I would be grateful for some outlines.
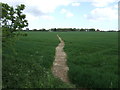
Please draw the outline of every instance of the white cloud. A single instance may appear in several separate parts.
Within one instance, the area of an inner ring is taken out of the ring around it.
[[[26,0],[26,3],[31,6],[37,6],[38,9],[44,13],[49,13],[54,12],[54,10],[58,7],[64,5],[62,6],[66,6],[70,4],[72,2],[68,0]]]
[[[118,2],[120,0],[1,0],[0,2],[8,3],[9,4],[15,6],[22,3],[23,4],[27,5],[26,6],[24,13],[27,15],[27,19],[29,20],[30,25],[31,25],[35,22],[40,20],[41,18],[43,19],[50,20],[54,20],[54,17],[49,14],[52,13],[57,9],[55,8],[57,8],[61,6],[69,6],[67,5],[77,6],[81,5],[81,2],[90,2],[93,6],[97,7],[96,9],[92,10],[90,14],[88,15],[84,15],[87,19],[92,20],[98,20],[96,21],[103,20],[111,20],[116,19],[116,18],[118,14],[117,15],[117,10],[114,9],[118,6],[116,4],[113,9],[113,7],[111,8],[107,8],[105,7],[114,2]],[[63,9],[62,11],[61,9],[61,14],[65,15],[65,17],[71,17],[75,15],[69,11],[65,9]],[[98,8],[101,7],[103,8]]]
[[[19,4],[21,4],[21,3],[26,5],[25,11],[23,12],[31,14],[31,16],[29,14],[28,17],[30,16],[31,17],[33,14],[33,17],[40,17],[40,16],[45,19],[51,20],[54,18],[48,15],[49,13],[53,13],[57,7],[62,6],[66,6],[72,3],[74,1],[72,0],[13,0],[15,1],[7,0],[1,0],[5,3],[9,3],[11,5],[15,6]],[[73,15],[69,13],[71,12],[67,12],[67,16],[69,16],[69,17]],[[64,9],[63,12],[65,12]]]
[[[38,16],[45,15],[47,14],[45,13],[44,13],[36,7],[34,6],[30,6],[32,7],[27,7],[24,12],[27,13],[28,13],[36,17]]]
[[[76,0],[79,2],[91,2],[92,5],[96,7],[105,7],[110,4],[116,2],[117,4],[120,0]]]
[[[67,10],[65,9],[61,9],[60,13],[63,14],[67,12]]]
[[[63,14],[68,18],[72,17],[73,16],[75,15],[69,11],[65,9],[61,9],[60,13]]]
[[[26,13],[26,19],[30,21],[34,21],[40,18],[38,17],[36,17],[28,13]]]
[[[44,19],[51,20],[55,19],[51,16],[49,16],[49,12],[50,13],[54,12],[57,7],[61,6],[65,6],[69,5],[72,1],[73,0],[1,0],[1,2],[8,3],[10,5],[15,6],[21,4],[25,4],[26,8],[25,8],[24,12],[27,16],[27,19],[31,19],[33,20],[37,18],[35,17],[40,17]],[[32,20],[28,20],[30,21]]]
[[[113,7],[118,9],[118,5],[114,5]]]
[[[54,20],[54,17],[53,16],[45,15],[40,17],[46,20]]]
[[[10,4],[13,5],[20,4],[21,3],[28,4],[30,6],[35,6],[33,5],[40,7],[42,9],[47,10],[45,9],[46,7],[49,12],[49,10],[52,11],[49,9],[53,9],[61,5],[67,6],[68,5],[72,3],[74,4],[72,5],[79,5],[80,2],[90,2],[95,6],[99,7],[100,6],[104,6],[110,3],[117,2],[120,0],[1,0],[1,2],[5,2]]]
[[[120,1],[120,0],[73,0],[71,1],[76,2],[80,2],[78,3],[83,2],[90,2],[93,6],[98,7],[105,7],[110,4],[116,2],[117,3],[119,1]]]
[[[104,7],[110,4],[111,3],[118,2],[118,0],[92,0],[92,5],[96,7]]]
[[[72,6],[80,6],[80,3],[76,2],[72,3]]]
[[[22,3],[22,4],[26,4],[25,3],[26,0],[1,0],[0,2],[7,3],[10,5],[14,6],[18,5]]]
[[[69,17],[67,18],[74,16],[73,13],[69,12],[67,14],[66,12],[66,17]]]
[[[15,5],[14,6],[22,3],[26,5],[26,9],[29,7],[35,7],[40,11],[44,13],[49,13],[54,12],[55,9],[60,6],[66,6],[73,2],[72,0],[1,0],[1,2],[8,3],[11,5]]]
[[[102,7],[108,5],[110,3],[112,3],[117,1],[119,0],[1,0],[1,2],[5,2],[11,4],[9,5],[14,5],[14,6],[22,3],[26,5],[26,10],[28,10],[29,8],[29,12],[31,8],[31,11],[34,10],[32,8],[37,9],[34,11],[38,11],[36,13],[38,12],[43,13],[50,13],[54,12],[57,7],[62,6],[66,6],[72,4],[72,6],[79,6],[80,4],[80,2],[91,2],[92,4],[93,5],[97,7]],[[35,13],[35,12],[31,12],[33,13]]]
[[[118,13],[117,15],[117,10],[112,8],[106,7],[108,8],[97,8],[91,11],[92,12],[88,15],[85,15],[83,16],[89,20],[94,21],[109,20],[113,20],[117,19],[118,15],[117,17]]]
[[[26,19],[31,22],[31,21],[42,20],[40,19],[49,20],[54,20],[55,18],[53,16],[47,15],[36,16],[35,18],[35,16],[30,14],[31,13],[26,13]]]

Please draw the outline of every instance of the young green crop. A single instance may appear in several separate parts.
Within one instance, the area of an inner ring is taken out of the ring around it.
[[[68,74],[70,79],[72,83],[76,84],[77,87],[81,87],[86,88],[84,87],[91,88],[117,88],[118,86],[118,37],[116,32],[70,32],[68,33],[59,33],[59,34],[65,42],[65,48],[64,48],[67,54],[67,62],[69,67],[69,71]]]
[[[72,85],[63,83],[62,81],[57,78],[55,78],[51,72],[51,67],[53,63],[54,59],[55,51],[55,47],[58,45],[59,41],[55,33],[39,32],[27,32],[28,36],[26,37],[20,37],[20,41],[19,39],[14,46],[14,50],[9,47],[10,48],[3,47],[4,52],[3,55],[3,66],[2,72],[3,84],[3,88],[58,88],[73,87]],[[15,49],[15,53],[14,51]]]
[[[118,56],[118,45],[117,41],[118,41],[117,33],[113,32],[55,32],[57,33],[51,32],[27,32],[28,36],[26,37],[20,37],[20,38],[13,47],[3,47],[3,76],[2,74],[3,82],[3,88],[59,88],[70,87],[74,87],[73,85],[64,83],[57,78],[54,77],[51,72],[51,67],[54,60],[55,51],[55,47],[58,45],[59,41],[56,36],[58,33],[60,37],[65,41],[65,45],[64,49],[67,54],[67,63],[69,67],[69,70],[68,75],[70,79],[71,82],[76,85],[76,87],[84,88],[88,87],[89,88],[116,88],[118,84],[118,60],[117,62]],[[13,49],[14,46],[14,51]]]

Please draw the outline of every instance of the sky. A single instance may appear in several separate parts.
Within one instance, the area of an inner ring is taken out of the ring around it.
[[[106,31],[107,30],[118,30],[118,1],[120,0],[1,0],[0,2],[8,3],[10,5],[15,7],[16,5],[25,4],[25,9],[22,13],[26,14],[26,19],[27,19],[29,24],[28,27],[28,28],[33,29],[39,29],[46,28],[44,29],[57,28],[93,28],[102,30]]]

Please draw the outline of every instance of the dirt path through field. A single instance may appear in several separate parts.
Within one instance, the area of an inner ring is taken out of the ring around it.
[[[67,73],[69,69],[66,63],[67,59],[66,58],[66,54],[63,49],[65,45],[64,41],[59,37],[59,36],[58,34],[57,36],[60,41],[59,45],[56,47],[56,52],[55,59],[53,63],[52,71],[54,75],[54,76],[59,78],[64,82],[65,82],[69,83],[69,79],[68,78]]]

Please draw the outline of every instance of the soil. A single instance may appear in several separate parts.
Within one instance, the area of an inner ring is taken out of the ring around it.
[[[59,78],[64,82],[69,83],[68,74],[67,74],[69,69],[66,63],[67,59],[66,58],[67,56],[63,49],[65,45],[64,41],[59,37],[59,36],[58,34],[57,36],[60,41],[59,45],[56,47],[56,50],[55,59],[53,63],[52,72],[54,76]]]

